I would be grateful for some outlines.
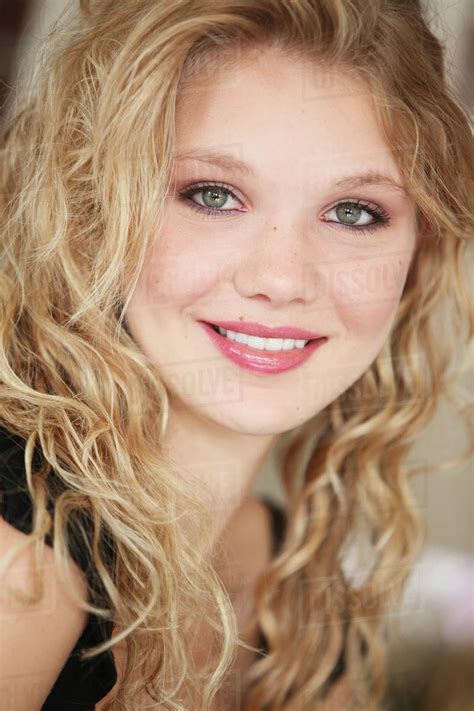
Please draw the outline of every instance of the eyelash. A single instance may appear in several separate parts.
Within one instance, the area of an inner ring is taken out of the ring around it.
[[[379,228],[387,225],[390,221],[389,215],[381,208],[373,203],[369,203],[359,200],[343,200],[332,206],[329,210],[333,210],[342,205],[348,205],[360,207],[374,218],[374,222],[362,226],[352,225],[352,226],[330,220],[325,221],[339,226],[352,232],[366,233],[370,233]],[[194,194],[204,191],[208,188],[217,188],[224,193],[238,200],[230,187],[224,184],[210,181],[210,182],[194,184],[185,188],[178,193],[180,199],[197,212],[208,216],[213,219],[219,218],[220,214],[238,212],[238,210],[221,210],[217,208],[210,208],[199,205],[190,199]]]

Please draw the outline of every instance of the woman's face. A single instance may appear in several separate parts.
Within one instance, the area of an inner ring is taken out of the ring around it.
[[[144,266],[126,313],[127,326],[140,348],[159,368],[173,407],[236,432],[267,435],[283,433],[310,419],[354,383],[376,358],[389,334],[417,242],[414,207],[403,189],[400,173],[378,128],[367,87],[350,72],[325,69],[270,52],[246,50],[231,69],[223,64],[204,76],[196,74],[181,92],[177,105],[175,182],[167,198],[165,223]],[[299,348],[291,340],[240,343],[218,334],[204,323],[235,322],[244,334],[250,321],[270,330],[279,327],[302,329],[327,340]]]

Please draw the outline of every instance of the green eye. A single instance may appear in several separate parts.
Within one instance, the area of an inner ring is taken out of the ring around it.
[[[210,208],[220,208],[227,202],[228,194],[222,190],[220,190],[215,188],[210,190],[202,190],[202,199],[205,205]]]
[[[360,219],[361,215],[363,211],[359,206],[353,203],[341,203],[335,210],[337,218],[343,223],[351,225],[357,223]]]
[[[196,212],[201,213],[213,218],[237,213],[239,208],[231,208],[232,201],[240,202],[231,189],[218,183],[202,183],[190,186],[179,192],[180,199]],[[230,209],[222,209],[226,204]]]
[[[358,200],[346,200],[336,205],[328,211],[325,222],[331,223],[341,228],[350,230],[352,232],[370,232],[386,225],[390,222],[389,215],[378,206],[373,203],[367,204]]]

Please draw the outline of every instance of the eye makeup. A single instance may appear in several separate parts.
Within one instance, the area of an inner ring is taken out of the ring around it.
[[[354,210],[360,213],[365,213],[371,217],[373,221],[359,225],[354,223],[345,224],[339,220],[321,218],[324,222],[336,225],[344,229],[363,234],[371,233],[390,223],[390,216],[386,211],[374,202],[366,201],[357,198],[339,201],[326,211],[326,214],[344,207],[347,212],[352,214]],[[240,202],[230,186],[224,183],[212,181],[207,181],[189,185],[178,192],[179,199],[189,207],[198,213],[214,219],[247,211],[243,209],[221,209],[217,207],[210,207],[197,203],[193,198],[200,193],[211,192],[229,197]]]

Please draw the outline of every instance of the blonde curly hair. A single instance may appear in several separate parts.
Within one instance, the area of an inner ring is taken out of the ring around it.
[[[271,652],[256,660],[242,681],[244,711],[313,709],[323,702],[330,676],[342,651],[356,706],[367,711],[380,703],[386,683],[384,615],[398,599],[423,541],[423,526],[410,490],[405,457],[434,414],[442,395],[452,398],[469,429],[469,418],[452,393],[455,374],[448,372],[460,342],[472,342],[474,316],[464,269],[473,232],[473,155],[471,122],[447,89],[441,44],[429,29],[417,0],[82,0],[80,13],[64,18],[52,32],[29,89],[16,100],[22,104],[8,120],[1,143],[0,382],[0,425],[26,441],[25,462],[29,491],[35,506],[34,527],[26,545],[38,547],[51,534],[60,574],[66,577],[65,559],[74,520],[92,557],[96,578],[87,612],[115,622],[120,634],[83,653],[87,659],[126,639],[127,661],[123,680],[105,709],[132,709],[135,696],[144,687],[161,708],[177,711],[188,708],[179,697],[179,682],[186,681],[204,711],[229,676],[238,640],[233,606],[203,549],[211,519],[162,450],[170,403],[157,369],[137,347],[124,325],[124,310],[163,218],[173,159],[176,98],[183,81],[236,48],[267,46],[294,57],[353,69],[368,82],[376,102],[378,121],[417,209],[417,226],[426,237],[410,268],[391,333],[378,357],[357,381],[313,419],[282,437],[278,446],[289,521],[282,549],[261,577],[255,593],[256,616]],[[206,609],[218,650],[212,672],[203,678],[186,649],[186,635]],[[358,585],[344,571],[344,546],[363,525],[374,552],[373,566]],[[196,511],[200,535],[191,541],[175,522],[189,511]],[[441,340],[435,336],[439,318],[452,325],[452,335]],[[472,429],[465,457],[473,451]],[[33,457],[38,447],[43,455],[39,464]],[[58,479],[64,486],[60,493],[52,484]],[[46,507],[54,499],[54,516]]]

